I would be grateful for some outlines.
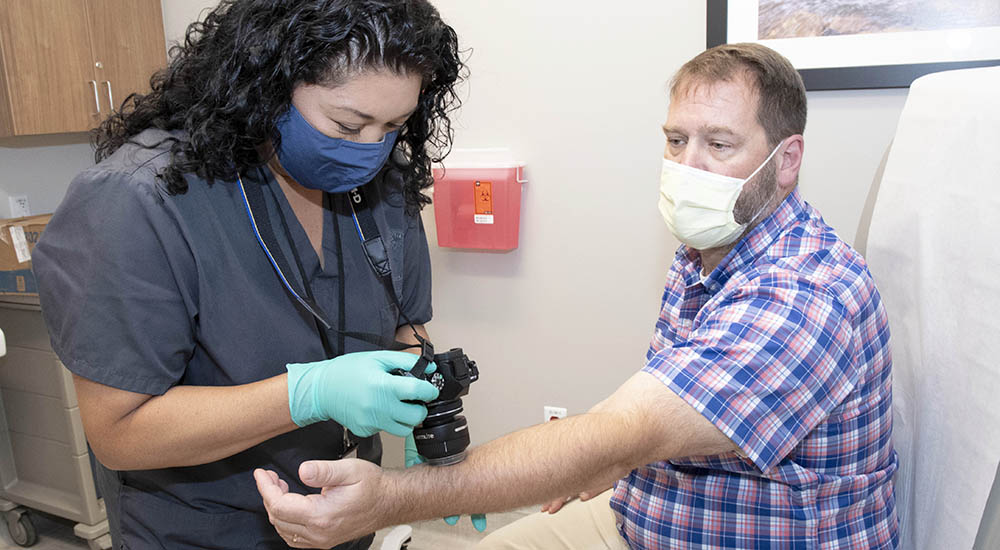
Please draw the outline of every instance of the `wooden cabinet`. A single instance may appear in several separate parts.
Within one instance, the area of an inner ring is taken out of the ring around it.
[[[106,98],[99,94],[102,99],[114,98],[109,104],[111,109],[117,109],[128,95],[134,92],[145,93],[149,91],[149,79],[154,72],[164,67],[166,63],[165,42],[160,0],[89,0],[94,57],[103,67],[97,67],[97,79]]]
[[[167,63],[160,0],[0,0],[0,136],[43,134],[87,131],[96,126],[131,93],[148,91],[149,76]]]

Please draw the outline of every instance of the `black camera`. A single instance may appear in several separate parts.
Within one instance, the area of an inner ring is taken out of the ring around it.
[[[467,422],[464,416],[459,415],[463,410],[462,402],[460,398],[468,393],[469,386],[478,379],[479,373],[476,363],[468,358],[461,348],[454,348],[445,353],[433,354],[432,359],[437,368],[433,373],[425,373],[426,362],[424,359],[432,355],[426,351],[411,371],[395,370],[393,374],[416,377],[428,381],[439,390],[438,398],[426,404],[428,414],[424,421],[414,429],[414,438],[418,453],[431,465],[439,466],[455,464],[464,460],[470,441]]]

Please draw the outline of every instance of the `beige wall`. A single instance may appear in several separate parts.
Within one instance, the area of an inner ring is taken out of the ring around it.
[[[169,48],[171,44],[180,41],[183,37],[187,26],[192,22],[199,19],[202,12],[215,6],[219,2],[212,0],[162,0],[162,7],[165,31],[165,35]]]
[[[81,170],[93,164],[93,152],[86,133],[73,134],[0,138],[0,218],[7,218],[11,216],[9,196],[27,196],[32,214],[52,212],[58,206],[72,177]]]
[[[677,245],[664,226],[657,209],[657,187],[667,103],[666,83],[673,71],[704,47],[704,2],[629,1],[617,3],[617,12],[598,2],[513,0],[436,0],[436,4],[471,53],[471,72],[455,147],[510,147],[527,162],[529,183],[524,186],[520,249],[509,254],[485,254],[436,248],[432,210],[424,212],[433,246],[435,319],[429,327],[439,346],[463,346],[481,364],[482,378],[465,401],[474,441],[480,442],[541,420],[543,404],[568,407],[571,414],[583,412],[641,367],[658,310],[664,275]],[[820,209],[846,240],[853,240],[867,190],[894,128],[905,97],[905,89],[809,93],[810,113],[801,183],[805,197]]]
[[[704,2],[697,1],[625,0],[609,11],[607,3],[573,0],[435,0],[445,19],[456,28],[465,48],[470,48],[472,78],[462,92],[466,102],[457,120],[456,147],[508,147],[528,163],[522,215],[520,249],[506,254],[486,254],[437,248],[432,208],[425,211],[434,265],[435,319],[428,327],[440,347],[462,346],[479,362],[483,374],[466,403],[473,438],[477,443],[541,420],[543,404],[567,407],[571,413],[583,412],[640,367],[658,309],[663,277],[677,243],[668,235],[656,209],[658,171],[663,142],[659,127],[666,115],[665,84],[673,70],[704,47]],[[891,136],[905,97],[905,90],[811,93],[802,192],[848,240],[852,240],[871,177]],[[0,218],[9,215],[6,194],[27,194],[35,212],[53,211],[73,174],[92,162],[85,135],[0,139]],[[164,0],[163,7],[167,43],[180,38],[187,26],[212,0]]]

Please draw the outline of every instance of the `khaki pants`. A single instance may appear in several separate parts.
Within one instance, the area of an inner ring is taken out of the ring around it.
[[[567,504],[556,514],[536,513],[514,522],[494,532],[485,538],[476,546],[476,550],[628,550],[628,546],[617,530],[616,517],[609,504],[613,490],[609,490],[586,502],[575,500]]]

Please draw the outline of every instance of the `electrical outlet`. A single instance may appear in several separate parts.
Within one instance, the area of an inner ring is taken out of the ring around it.
[[[10,196],[9,201],[11,213],[11,217],[15,218],[29,216],[31,215],[28,199],[26,195],[20,195],[16,196]]]
[[[547,422],[551,420],[566,418],[567,414],[567,410],[566,408],[551,406],[543,406],[544,421]]]

